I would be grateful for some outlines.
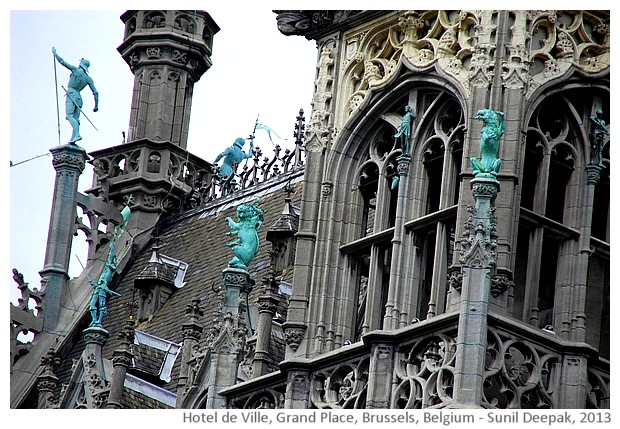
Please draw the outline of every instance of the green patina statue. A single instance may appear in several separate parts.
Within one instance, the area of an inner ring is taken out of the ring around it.
[[[130,195],[125,206],[121,211],[122,222],[114,228],[113,238],[109,245],[108,256],[102,273],[96,282],[89,278],[89,282],[94,289],[89,305],[92,321],[90,327],[102,327],[103,316],[107,314],[107,296],[121,296],[120,294],[109,289],[109,285],[115,273],[118,266],[117,257],[115,250],[115,242],[121,237],[125,230],[131,216],[131,211],[128,205],[134,198]]]
[[[79,119],[83,104],[83,101],[80,92],[88,85],[93,92],[95,104],[93,111],[98,112],[98,93],[94,85],[93,79],[88,74],[88,69],[90,62],[85,59],[81,59],[78,67],[68,63],[58,55],[55,48],[52,48],[53,55],[59,63],[71,71],[66,94],[66,118],[72,126],[72,136],[68,143],[72,144],[82,139],[79,132]]]
[[[394,136],[397,142],[399,142],[402,149],[402,155],[409,155],[410,149],[410,144],[411,130],[413,119],[415,119],[415,115],[411,107],[408,104],[405,108],[405,115],[403,116],[401,124],[398,129],[396,134]]]
[[[94,290],[89,305],[92,320],[89,327],[101,327],[103,317],[107,312],[107,295],[120,296],[120,294],[109,289],[108,285],[115,273],[118,265],[115,250],[114,242],[112,241],[109,246],[108,257],[105,264],[104,269],[97,282],[90,280],[89,283],[93,286]]]
[[[237,211],[238,222],[233,221],[230,217],[226,217],[229,227],[233,230],[226,233],[229,236],[237,236],[237,239],[226,244],[233,249],[234,257],[228,262],[228,266],[232,268],[238,268],[247,270],[248,266],[258,251],[259,245],[259,239],[257,231],[261,226],[263,221],[263,210],[257,207],[261,202],[259,198],[256,203],[244,204],[238,206]]]
[[[595,114],[589,118],[593,125],[591,133],[591,143],[590,164],[603,166],[603,159],[602,154],[604,141],[605,137],[610,135],[603,117],[603,113],[602,109],[598,109]]]
[[[235,140],[234,144],[226,149],[216,157],[214,162],[217,163],[220,159],[224,158],[223,164],[221,167],[218,175],[221,180],[228,180],[234,175],[236,166],[243,160],[246,159],[251,158],[254,147],[253,144],[253,139],[250,139],[250,146],[249,150],[246,154],[242,149],[245,143],[245,139],[240,137]]]
[[[489,109],[482,109],[477,112],[475,118],[484,122],[484,126],[481,131],[480,144],[481,160],[471,156],[470,160],[474,170],[473,172],[475,177],[496,177],[501,166],[501,160],[497,156],[499,145],[499,141],[505,130],[505,116],[503,112]]]

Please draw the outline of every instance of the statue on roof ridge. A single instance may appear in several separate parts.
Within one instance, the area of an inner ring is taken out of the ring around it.
[[[129,195],[126,199],[126,203],[121,212],[122,222],[114,228],[113,237],[109,244],[108,256],[102,273],[96,282],[89,277],[89,282],[94,289],[89,305],[92,320],[89,327],[102,327],[103,316],[107,314],[107,296],[121,296],[120,294],[109,289],[109,285],[115,273],[118,266],[117,256],[115,250],[115,243],[121,236],[124,232],[131,216],[131,210],[128,205],[133,201],[133,196]]]
[[[120,296],[120,294],[111,290],[108,286],[114,275],[118,266],[117,257],[116,257],[114,241],[109,243],[109,250],[107,259],[102,273],[96,282],[92,280],[88,280],[94,289],[89,305],[92,320],[89,327],[101,327],[102,325],[103,316],[107,314],[107,295]]]
[[[484,122],[484,126],[481,131],[480,142],[480,146],[481,160],[471,156],[470,160],[474,170],[473,172],[475,177],[496,177],[501,166],[501,159],[497,158],[499,146],[499,141],[505,130],[505,116],[503,112],[490,109],[482,109],[477,112],[475,118]]]
[[[229,267],[247,270],[248,266],[258,251],[259,245],[259,239],[257,231],[262,225],[263,221],[263,210],[257,207],[261,202],[260,198],[254,203],[242,204],[237,207],[237,213],[238,221],[236,222],[229,217],[225,219],[232,231],[225,232],[227,236],[236,236],[237,240],[227,243],[227,246],[232,248],[234,256],[228,263]]]
[[[233,145],[227,148],[215,158],[214,163],[217,163],[220,159],[224,158],[223,164],[220,168],[218,175],[221,180],[225,181],[230,179],[234,175],[236,166],[245,159],[251,158],[254,149],[252,137],[250,140],[250,147],[247,153],[242,150],[246,139],[240,137],[235,139]]]

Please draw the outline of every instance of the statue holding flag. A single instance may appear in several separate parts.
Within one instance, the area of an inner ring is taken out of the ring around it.
[[[218,163],[223,158],[223,163],[219,170],[218,176],[221,181],[226,182],[231,181],[232,177],[234,176],[236,167],[244,160],[252,157],[254,149],[254,142],[256,130],[264,130],[266,131],[271,142],[275,145],[272,138],[272,134],[281,139],[277,133],[273,129],[266,125],[259,123],[257,117],[252,134],[247,138],[245,139],[241,137],[236,138],[232,146],[228,147],[216,157],[214,163]],[[247,153],[243,150],[246,140],[250,140],[250,147]]]
[[[224,181],[231,179],[235,172],[234,168],[243,160],[246,159],[251,158],[254,148],[253,143],[253,136],[250,140],[250,147],[247,153],[242,150],[245,143],[245,138],[240,137],[235,140],[233,145],[227,148],[217,156],[214,162],[217,163],[220,159],[225,158],[219,172],[219,178]]]

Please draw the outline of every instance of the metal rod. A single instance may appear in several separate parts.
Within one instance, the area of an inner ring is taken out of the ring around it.
[[[44,154],[38,155],[34,157],[28,159],[15,163],[14,163],[10,161],[10,167],[13,167],[35,159],[41,157],[50,155],[50,153],[46,153]]]
[[[54,70],[55,86],[56,99],[57,115],[57,119],[58,141],[60,146],[61,144],[61,138],[59,112],[59,105],[58,92],[57,88],[58,86],[57,81],[57,77],[56,60],[54,56],[53,57]]]

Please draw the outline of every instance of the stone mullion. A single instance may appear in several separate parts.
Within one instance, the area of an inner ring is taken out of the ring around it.
[[[539,311],[538,304],[539,287],[540,281],[542,254],[542,247],[544,232],[544,228],[536,227],[531,231],[530,236],[527,262],[527,266],[525,284],[526,288],[524,297],[523,314],[523,320],[534,326],[538,327],[539,320],[538,315]]]
[[[379,329],[381,324],[381,320],[384,310],[381,305],[381,288],[382,284],[383,270],[381,266],[383,255],[383,251],[376,244],[371,247],[369,272],[366,301],[366,306],[364,320],[361,333],[365,334],[373,330]]]
[[[420,279],[421,265],[420,249],[415,246],[415,233],[411,232],[405,235],[405,250],[404,257],[407,262],[406,266],[408,267],[404,275],[405,277],[404,282],[405,286],[404,290],[401,319],[399,327],[407,326],[412,320],[417,317],[419,304],[419,292],[421,281]],[[404,316],[408,319],[403,320]]]
[[[442,313],[445,311],[444,297],[446,296],[446,289],[448,261],[448,250],[447,246],[448,238],[448,227],[444,222],[439,222],[436,226],[436,234],[434,258],[433,265],[432,282],[431,295],[428,306],[427,319]]]
[[[396,215],[394,230],[394,235],[391,242],[392,248],[392,254],[388,294],[388,298],[385,311],[383,325],[383,329],[388,330],[396,329],[399,327],[400,315],[403,309],[401,300],[402,296],[404,269],[404,260],[403,255],[405,251],[403,247],[406,233],[404,226],[408,209],[408,199],[410,182],[408,175],[411,158],[408,154],[397,157],[399,179],[397,199]]]

